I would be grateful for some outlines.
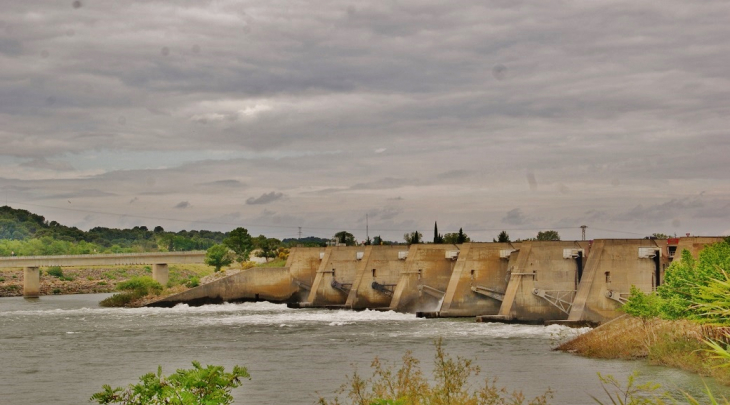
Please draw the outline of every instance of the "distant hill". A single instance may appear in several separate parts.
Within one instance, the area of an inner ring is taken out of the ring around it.
[[[150,231],[145,225],[127,229],[96,227],[86,231],[63,225],[55,221],[47,221],[44,217],[25,210],[4,206],[0,210],[0,255],[21,254],[25,255],[38,254],[70,254],[98,252],[116,252],[114,253],[149,251],[179,251],[204,250],[215,244],[221,243],[228,233],[201,230],[203,231],[194,231],[167,232],[159,226]]]

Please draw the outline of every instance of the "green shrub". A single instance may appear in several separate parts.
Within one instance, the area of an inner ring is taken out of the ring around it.
[[[57,295],[61,293],[61,290],[57,288],[55,289],[53,289],[52,292],[54,295]]]
[[[200,285],[200,281],[198,277],[191,277],[185,284],[185,286],[189,288],[193,288],[198,286]]]
[[[99,305],[103,307],[123,307],[129,305],[132,301],[142,297],[136,297],[134,293],[128,293],[118,293],[111,296],[101,301]]]
[[[61,267],[59,266],[52,266],[47,269],[46,272],[49,275],[60,279],[64,277],[64,275]]]
[[[141,376],[139,384],[131,385],[126,389],[120,387],[112,389],[109,385],[103,385],[103,391],[93,394],[90,399],[100,404],[111,404],[134,405],[142,404],[159,405],[165,404],[178,405],[198,404],[217,405],[227,405],[233,402],[231,390],[241,385],[241,379],[250,377],[246,369],[235,365],[231,373],[225,373],[224,367],[208,365],[205,369],[196,361],[192,361],[193,369],[179,369],[173,374],[169,376],[163,376],[161,367],[158,367],[158,374],[150,373]]]
[[[163,289],[162,285],[148,276],[142,276],[138,277],[134,277],[126,281],[118,283],[116,287],[117,290],[131,292],[141,293],[142,295],[155,294],[161,293]]]
[[[161,293],[163,289],[162,285],[148,276],[142,276],[140,277],[135,277],[123,282],[117,284],[116,289],[123,292],[116,294],[101,301],[99,305],[106,307],[117,307],[128,306],[133,302],[151,294],[157,295]]]
[[[5,280],[5,278],[1,277],[0,278],[0,282],[4,282]]]
[[[652,318],[659,317],[661,313],[660,311],[661,299],[657,294],[652,293],[646,294],[634,286],[631,286],[629,299],[620,310],[630,315],[644,319],[644,320]]]
[[[700,252],[696,261],[686,249],[682,252],[681,259],[672,263],[665,273],[665,282],[658,287],[656,293],[645,294],[632,287],[630,296],[623,308],[624,312],[645,319],[656,317],[672,320],[685,319],[699,320],[723,323],[717,315],[707,317],[708,311],[720,305],[725,305],[725,318],[730,318],[730,301],[721,297],[726,297],[725,293],[730,291],[730,281],[723,272],[730,271],[730,245],[726,242],[719,242],[707,246]],[[722,283],[728,284],[723,287]]]
[[[97,282],[97,285],[108,285],[108,283],[104,281],[101,281]]]

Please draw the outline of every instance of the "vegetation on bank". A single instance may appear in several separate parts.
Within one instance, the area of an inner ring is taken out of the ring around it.
[[[226,372],[224,367],[209,365],[203,368],[199,362],[193,361],[193,369],[179,369],[174,373],[168,376],[163,376],[161,366],[156,373],[149,373],[142,376],[139,383],[130,385],[126,388],[112,388],[108,385],[103,385],[103,391],[93,394],[90,399],[100,404],[146,405],[191,405],[195,404],[216,405],[224,405],[233,403],[232,389],[240,386],[243,379],[251,379],[245,368],[236,365],[230,373]]]
[[[730,385],[730,356],[727,351],[730,340],[730,278],[727,272],[730,267],[730,245],[728,240],[706,246],[695,259],[686,251],[682,252],[681,260],[673,262],[665,273],[664,282],[656,291],[648,294],[632,287],[630,298],[622,309],[627,315],[601,326],[562,345],[557,349],[597,358],[622,359],[645,358],[651,363],[680,368],[715,378],[722,383]]]
[[[404,354],[401,366],[397,369],[387,365],[376,357],[371,364],[373,371],[372,377],[366,378],[355,372],[340,389],[340,394],[345,394],[351,405],[425,405],[429,404],[478,405],[484,404],[537,405],[546,405],[553,395],[550,390],[539,396],[528,401],[520,391],[510,392],[496,384],[496,380],[484,379],[484,385],[476,389],[471,386],[471,380],[480,374],[480,367],[473,365],[472,360],[460,357],[454,358],[445,352],[441,338],[435,344],[434,368],[432,379],[428,379],[421,370],[419,361],[409,351]],[[318,404],[323,405],[342,405],[339,398],[329,401],[320,397]]]
[[[319,405],[488,405],[546,405],[550,403],[554,393],[550,390],[532,399],[526,399],[521,391],[510,391],[497,385],[496,379],[485,379],[480,387],[471,385],[481,370],[471,360],[460,357],[454,358],[447,354],[440,339],[435,342],[434,366],[432,378],[427,378],[421,369],[419,360],[414,357],[411,352],[405,352],[399,368],[386,364],[376,357],[371,364],[372,375],[366,378],[356,372],[348,377],[337,393],[345,398],[336,397],[330,401],[320,396]],[[237,366],[228,374],[220,365],[203,367],[194,360],[192,369],[180,369],[170,376],[163,376],[160,366],[157,372],[143,375],[138,384],[131,384],[126,388],[104,385],[102,391],[92,395],[90,400],[102,404],[140,405],[147,404],[160,404],[191,405],[197,404],[228,405],[233,403],[232,389],[241,386],[242,379],[251,379],[245,368]],[[697,399],[686,393],[677,398],[668,392],[663,392],[660,385],[653,383],[637,384],[635,374],[629,376],[625,384],[612,377],[598,374],[608,401],[592,396],[592,401],[598,404],[628,405],[707,404],[714,405],[721,404],[730,405],[724,398],[717,400],[708,389],[705,398]],[[724,354],[725,363],[730,365],[730,354]]]

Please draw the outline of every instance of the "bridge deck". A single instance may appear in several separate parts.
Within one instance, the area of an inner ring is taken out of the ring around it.
[[[206,251],[192,251],[188,252],[149,252],[143,253],[109,254],[71,255],[47,256],[0,257],[0,268],[14,268],[59,266],[63,267],[74,266],[124,265],[180,264],[185,263],[204,263],[205,255]]]

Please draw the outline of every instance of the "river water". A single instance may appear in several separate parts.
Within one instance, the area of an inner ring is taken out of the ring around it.
[[[435,338],[443,338],[447,353],[473,359],[482,369],[481,377],[498,377],[500,385],[520,390],[532,398],[550,388],[555,391],[552,404],[579,405],[592,403],[590,395],[604,398],[596,373],[611,374],[621,381],[637,369],[643,380],[652,380],[670,388],[699,393],[704,385],[702,379],[688,373],[638,362],[592,360],[550,350],[559,340],[577,332],[563,327],[476,323],[471,319],[419,319],[412,315],[371,311],[360,312],[312,309],[289,309],[284,305],[260,302],[193,307],[121,309],[99,308],[97,303],[109,294],[44,296],[40,299],[0,298],[0,404],[83,404],[105,384],[120,386],[135,382],[140,375],[157,370],[159,364],[168,375],[178,368],[189,368],[191,360],[230,367],[236,364],[247,367],[253,378],[234,391],[235,404],[314,404],[321,395],[330,398],[356,366],[361,373],[367,373],[374,356],[395,363],[409,349],[421,360],[424,372],[431,372]],[[710,386],[725,394],[724,388],[715,386],[710,380]]]

